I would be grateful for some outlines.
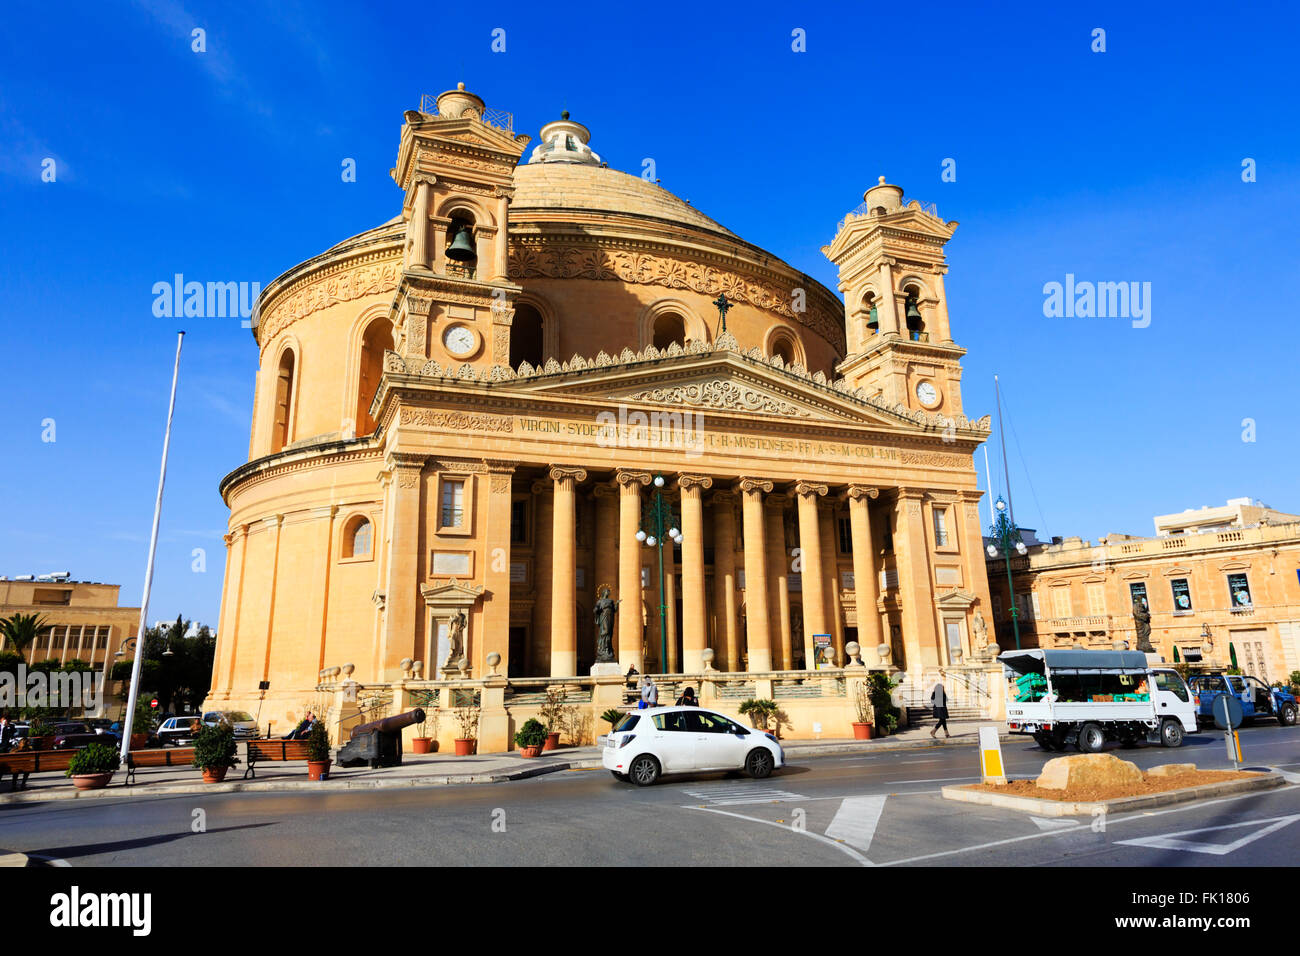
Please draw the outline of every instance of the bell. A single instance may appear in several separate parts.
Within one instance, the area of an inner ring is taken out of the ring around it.
[[[877,306],[872,306],[869,312],[868,321],[868,327],[874,329],[878,328],[879,323],[878,310]]]
[[[461,227],[446,252],[447,258],[462,262],[475,259],[476,254],[469,227]]]
[[[921,321],[921,315],[918,309],[916,299],[908,297],[906,305],[906,319],[909,323]]]

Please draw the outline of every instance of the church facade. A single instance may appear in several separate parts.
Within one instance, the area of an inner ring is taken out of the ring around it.
[[[399,216],[285,272],[262,292],[252,328],[260,356],[248,461],[223,478],[220,491],[232,512],[211,706],[256,706],[272,717],[299,712],[324,669],[350,662],[362,683],[394,680],[419,660],[428,678],[585,676],[601,656],[594,610],[605,588],[616,603],[609,652],[621,672],[792,671],[845,662],[845,644],[857,641],[866,665],[913,671],[980,658],[990,616],[973,456],[989,425],[964,416],[960,389],[962,348],[954,342],[946,306],[944,245],[957,227],[880,178],[822,251],[839,267],[839,296],[655,184],[609,168],[591,148],[589,131],[566,116],[544,127],[537,145],[462,85],[406,113],[393,177],[404,195]]]

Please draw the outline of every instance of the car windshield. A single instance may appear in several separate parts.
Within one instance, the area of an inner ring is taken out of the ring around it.
[[[246,712],[240,711],[232,711],[227,714],[228,719],[235,722],[251,722],[254,718]]]

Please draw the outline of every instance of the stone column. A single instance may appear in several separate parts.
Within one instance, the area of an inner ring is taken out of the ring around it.
[[[815,658],[814,634],[828,634],[824,589],[822,585],[823,565],[818,519],[817,498],[827,493],[827,485],[801,481],[795,484],[793,490],[797,498],[802,569],[802,584],[805,655],[805,667],[813,670]]]
[[[498,228],[496,237],[494,270],[496,279],[508,282],[508,256],[507,252],[508,244],[507,225],[509,197],[503,192],[496,197],[496,211]]]
[[[484,565],[481,579],[484,583],[484,595],[479,605],[480,627],[468,629],[465,654],[470,663],[471,673],[476,676],[487,675],[486,656],[494,652],[502,656],[498,671],[508,674],[510,646],[511,529],[513,476],[516,462],[486,459],[486,506],[482,509],[484,533]],[[426,651],[425,661],[436,668],[436,646],[432,652]]]
[[[834,511],[826,500],[818,505],[819,535],[823,557],[823,571],[821,579],[829,631],[832,635],[832,642],[836,650],[836,661],[841,667],[846,659],[844,653],[843,611],[840,600],[838,550]]]
[[[551,610],[551,677],[576,677],[577,653],[575,610],[576,590],[576,562],[575,483],[586,480],[586,471],[580,468],[552,466],[547,474],[554,484],[553,527],[553,558]]]
[[[903,638],[907,660],[905,670],[919,674],[923,667],[937,667],[939,663],[939,644],[926,531],[923,521],[923,490],[899,487],[896,508],[896,530],[893,536],[899,579],[899,601],[901,606]]]
[[[878,303],[878,334],[882,335],[891,334],[900,334],[900,322],[896,306],[895,291],[892,276],[891,260],[887,259],[879,265],[879,287],[881,291]]]
[[[771,670],[771,652],[767,592],[767,574],[764,541],[762,494],[771,492],[774,484],[770,481],[744,477],[735,484],[735,491],[741,496],[744,545],[746,616],[747,628],[748,670],[752,672]]]
[[[704,546],[703,491],[713,486],[711,477],[682,474],[677,480],[681,495],[681,514],[683,543],[682,586],[683,616],[683,673],[701,673],[704,667],[703,652],[708,643],[704,559]]]
[[[553,567],[553,483],[548,480],[537,480],[530,486],[536,511],[534,524],[535,534],[532,575],[534,601],[531,633],[525,671],[530,676],[549,676]]]
[[[676,609],[676,565],[672,539],[668,539],[662,543],[664,559],[664,584],[663,605],[659,611],[665,615],[667,642],[667,662],[660,665],[666,673],[679,673],[681,669],[678,648],[678,639]]]
[[[789,583],[790,560],[785,538],[784,512],[790,501],[788,496],[781,494],[768,495],[764,504],[765,524],[764,534],[767,571],[767,599],[772,641],[772,667],[789,671],[792,667],[793,638],[791,633]]]
[[[849,506],[858,636],[865,660],[878,667],[882,662],[876,649],[885,639],[877,606],[879,585],[870,520],[869,502],[879,496],[878,488],[852,483],[847,490]]]
[[[377,673],[369,679],[384,682],[400,673],[399,662],[414,652],[417,635],[419,584],[422,482],[423,456],[400,456],[392,461],[394,482],[391,491],[392,512],[389,525],[389,542],[385,595],[384,641],[377,665]]]
[[[734,555],[735,545],[734,495],[720,490],[712,496],[710,503],[713,508],[714,530],[714,576],[715,652],[722,658],[720,670],[737,670],[739,665],[738,626],[735,600],[736,572]]]
[[[639,673],[645,673],[642,652],[643,637],[641,572],[642,562],[642,544],[635,539],[641,520],[641,488],[650,485],[651,477],[649,472],[618,470],[614,476],[619,488],[618,600],[617,627],[617,652],[620,668],[635,667]]]
[[[426,179],[417,180],[411,223],[409,227],[411,238],[408,267],[429,270],[428,235],[430,227],[429,210],[431,183]]]

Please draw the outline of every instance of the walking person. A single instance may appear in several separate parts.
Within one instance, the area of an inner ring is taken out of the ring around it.
[[[700,706],[693,687],[687,686],[677,700],[675,706],[681,706],[698,707]]]
[[[643,675],[641,685],[638,709],[645,709],[657,706],[658,694],[657,687],[648,675]]]
[[[951,737],[947,727],[948,713],[948,699],[943,683],[940,681],[935,684],[930,697],[934,715],[937,721],[936,726],[932,731],[930,737],[936,737],[939,729],[943,729],[946,738]]]

